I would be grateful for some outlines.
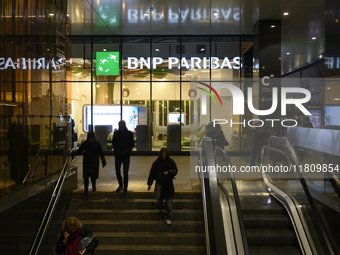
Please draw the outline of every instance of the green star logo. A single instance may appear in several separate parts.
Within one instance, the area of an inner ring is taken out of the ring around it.
[[[105,4],[101,4],[98,6],[96,18],[96,26],[100,26],[105,27],[109,26],[112,27],[118,27],[119,25],[119,14],[120,4],[116,3],[111,0],[107,0]]]
[[[119,75],[119,52],[96,52],[96,74],[99,75]]]

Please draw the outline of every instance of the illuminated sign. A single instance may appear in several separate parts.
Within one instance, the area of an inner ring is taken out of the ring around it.
[[[6,59],[2,57],[0,57],[0,70],[4,70],[9,68],[16,69],[25,70],[27,69],[32,70],[41,69],[49,69],[49,65],[50,63],[48,59],[46,58],[17,58],[16,61],[14,60],[10,57]],[[51,63],[52,69],[60,69],[61,66],[66,65],[66,59],[64,58],[60,58],[59,60],[51,59]],[[72,60],[70,60],[70,63],[72,63]]]
[[[127,12],[128,23],[138,23],[138,21],[146,22],[144,20],[150,20],[152,16],[152,21],[159,21],[173,23],[184,23],[188,20],[193,21],[197,21],[232,20],[240,20],[240,8],[197,8],[175,9],[168,9],[167,13],[164,13],[164,10],[153,8],[152,11],[149,9],[128,9]],[[145,15],[145,13],[151,13],[151,15]]]
[[[99,75],[119,75],[119,52],[108,52],[104,51],[106,52],[96,52],[96,74]]]
[[[183,68],[188,69],[209,69],[211,66],[211,69],[221,69],[225,68],[234,69],[240,69],[241,65],[240,64],[240,57],[234,57],[231,62],[228,57],[224,58],[221,64],[219,62],[220,59],[217,57],[205,57],[201,58],[197,57],[192,57],[188,59],[184,57],[180,60],[179,58],[175,57],[169,57],[167,63],[168,61],[168,69],[178,68],[177,69]],[[146,58],[140,57],[139,60],[135,57],[128,57],[127,59],[128,63],[127,68],[130,69],[144,68],[149,69],[156,69],[157,65],[161,65],[165,62],[163,58],[157,57],[150,58],[150,57]],[[178,64],[178,66],[174,67],[174,66]]]

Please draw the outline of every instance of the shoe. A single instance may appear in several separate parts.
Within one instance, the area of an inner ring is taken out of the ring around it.
[[[88,198],[88,193],[84,193],[83,198],[85,200],[89,199]]]
[[[124,192],[124,199],[127,199],[128,197],[128,193],[126,192]]]
[[[171,225],[171,220],[170,219],[166,219],[165,221],[167,225]]]
[[[96,187],[93,187],[92,191],[95,192],[96,192]]]
[[[116,192],[119,192],[123,190],[123,188],[122,187],[118,187],[116,190]]]

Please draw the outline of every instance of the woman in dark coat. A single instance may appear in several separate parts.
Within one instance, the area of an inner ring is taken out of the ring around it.
[[[94,250],[98,245],[98,240],[87,227],[80,223],[80,221],[75,217],[71,217],[63,222],[63,227],[56,246],[55,249],[57,254],[59,255],[63,254],[68,255],[90,255],[94,254]]]
[[[92,187],[94,193],[96,190],[96,180],[99,176],[99,157],[101,158],[103,169],[106,165],[106,162],[101,145],[97,140],[96,142],[95,136],[93,132],[89,132],[87,138],[81,145],[78,150],[74,151],[71,155],[79,155],[84,151],[83,164],[83,168],[84,190],[84,194],[83,198],[86,199],[88,198],[88,192],[89,178],[91,179]]]
[[[213,144],[214,150],[215,148],[216,145],[222,149],[224,149],[224,147],[229,145],[229,143],[226,139],[220,125],[219,124],[215,124],[215,127],[211,127],[209,131],[206,133],[206,137],[211,137]],[[216,150],[216,155],[221,156],[222,154],[223,153],[219,150]]]
[[[153,163],[149,175],[147,183],[148,187],[150,191],[153,181],[156,180],[156,183],[154,192],[157,202],[158,211],[161,212],[163,208],[163,201],[165,198],[165,220],[168,225],[171,225],[171,220],[173,208],[172,203],[172,198],[175,192],[174,190],[173,179],[177,174],[178,170],[175,161],[169,157],[169,153],[167,148],[162,148],[157,159]]]

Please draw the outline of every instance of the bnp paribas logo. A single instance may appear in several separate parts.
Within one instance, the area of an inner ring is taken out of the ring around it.
[[[106,52],[96,52],[96,74],[99,75],[119,75],[119,52],[108,52],[104,51]]]

